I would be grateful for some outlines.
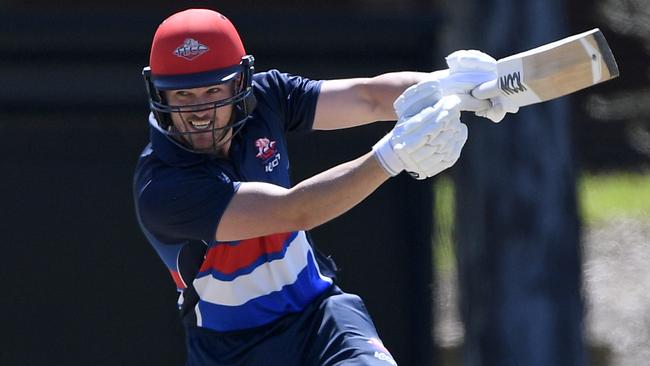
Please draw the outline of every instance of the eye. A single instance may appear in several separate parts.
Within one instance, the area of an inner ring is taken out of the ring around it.
[[[212,87],[214,88],[210,88],[208,91],[209,94],[217,94],[221,93],[221,88],[219,87]]]
[[[190,96],[190,94],[189,92],[184,90],[179,90],[181,91],[176,91],[175,94],[178,97],[185,97]]]

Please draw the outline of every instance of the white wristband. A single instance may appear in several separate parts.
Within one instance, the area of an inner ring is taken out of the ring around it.
[[[404,166],[402,162],[394,151],[391,145],[390,140],[392,136],[392,131],[387,134],[375,144],[372,148],[374,155],[384,170],[391,176],[395,176],[399,174],[403,169],[404,171]]]

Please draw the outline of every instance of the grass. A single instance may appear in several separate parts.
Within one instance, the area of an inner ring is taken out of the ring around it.
[[[643,173],[613,172],[605,174],[597,174],[585,173],[581,175],[577,183],[577,191],[580,208],[580,214],[584,225],[594,225],[606,220],[623,217],[630,218],[650,219],[650,171]],[[435,234],[434,257],[437,270],[447,272],[455,269],[455,260],[453,236],[454,224],[454,186],[450,177],[443,175],[438,177],[434,185],[435,202],[434,207],[434,226]]]
[[[448,272],[455,268],[455,256],[453,239],[455,202],[454,199],[454,186],[451,177],[445,175],[437,177],[434,186],[434,233],[435,237],[434,254],[434,259],[437,271]]]
[[[642,173],[630,173],[618,172],[606,174],[583,174],[578,183],[578,193],[581,214],[584,224],[589,225],[597,224],[598,222],[618,217],[641,218],[650,218],[650,172]]]

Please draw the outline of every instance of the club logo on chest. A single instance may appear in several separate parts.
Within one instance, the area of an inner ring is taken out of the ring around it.
[[[271,172],[279,165],[281,157],[280,153],[277,151],[276,142],[264,137],[265,138],[260,138],[255,141],[255,146],[259,152],[255,155],[263,162],[266,172]]]

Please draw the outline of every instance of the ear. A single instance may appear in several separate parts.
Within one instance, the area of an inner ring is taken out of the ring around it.
[[[168,95],[169,92],[165,90],[160,90],[158,94],[159,94],[159,99],[160,97],[161,102],[165,103],[169,100]]]

